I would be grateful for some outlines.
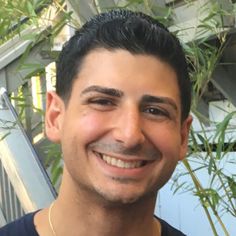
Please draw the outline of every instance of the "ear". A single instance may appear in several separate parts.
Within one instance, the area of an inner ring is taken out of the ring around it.
[[[183,122],[181,128],[181,144],[180,155],[179,160],[183,160],[185,158],[188,148],[188,141],[189,133],[192,122],[192,120],[193,120],[191,115],[189,115]]]
[[[45,128],[46,134],[49,140],[53,141],[51,142],[59,143],[61,138],[61,133],[62,125],[65,109],[64,101],[55,93],[55,92],[51,91],[47,93],[47,103],[46,107],[45,124]]]

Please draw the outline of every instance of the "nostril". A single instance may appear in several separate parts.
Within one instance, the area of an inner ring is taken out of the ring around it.
[[[116,140],[116,142],[122,143],[123,146],[131,148],[134,147],[139,146],[139,145],[144,143],[145,139],[145,137],[142,131],[130,133],[131,132],[126,132],[123,130],[118,130],[116,129],[113,134],[114,140]]]

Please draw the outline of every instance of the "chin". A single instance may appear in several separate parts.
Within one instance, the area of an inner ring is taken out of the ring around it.
[[[123,205],[123,206],[126,205],[135,204],[133,203],[139,202],[139,200],[143,197],[137,196],[119,196],[115,195],[117,196],[112,195],[105,194],[101,195],[105,203],[108,205],[118,206]]]
[[[114,191],[108,192],[107,190],[106,192],[100,191],[98,190],[97,192],[104,202],[105,203],[108,205],[114,205],[112,206],[121,205],[128,205],[142,202],[143,201],[150,199],[155,199],[156,197],[156,191],[142,192],[136,192],[128,191],[130,190],[120,192]]]

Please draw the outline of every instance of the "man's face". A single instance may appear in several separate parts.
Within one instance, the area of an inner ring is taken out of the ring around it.
[[[104,49],[99,49],[87,55],[78,76],[73,85],[71,96],[66,106],[54,93],[49,94],[47,116],[53,128],[48,125],[47,132],[50,139],[61,142],[66,171],[76,186],[111,202],[129,203],[148,195],[153,194],[169,179],[178,161],[183,158],[186,152],[188,131],[191,123],[191,118],[186,119],[181,125],[181,117],[180,96],[175,72],[171,67],[152,56],[144,55],[134,55],[124,50],[109,51]]]

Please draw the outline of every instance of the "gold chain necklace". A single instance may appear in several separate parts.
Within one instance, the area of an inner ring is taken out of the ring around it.
[[[50,227],[51,230],[54,236],[56,236],[56,235],[51,219],[51,213],[54,203],[55,202],[51,203],[51,204],[49,208],[48,216],[48,220]]]
[[[157,232],[158,232],[158,236],[161,236],[161,226],[159,222],[157,220],[156,224]]]

